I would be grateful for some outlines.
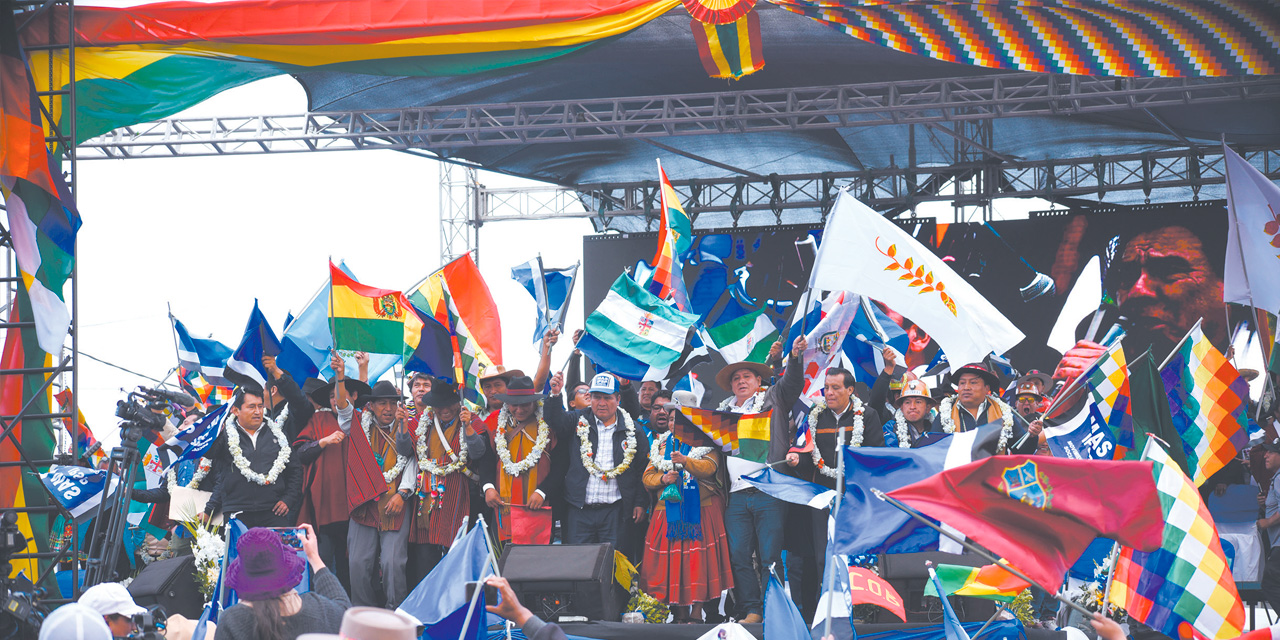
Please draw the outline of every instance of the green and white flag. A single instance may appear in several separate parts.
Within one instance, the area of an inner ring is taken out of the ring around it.
[[[764,363],[773,342],[778,339],[778,331],[761,309],[707,329],[707,336],[728,363],[747,361]]]
[[[661,368],[676,361],[684,349],[692,326],[699,316],[679,311],[642,287],[624,273],[612,285],[606,297],[586,321],[586,331],[593,337],[625,355],[654,368]]]

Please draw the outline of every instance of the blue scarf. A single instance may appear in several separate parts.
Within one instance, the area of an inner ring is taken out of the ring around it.
[[[700,491],[697,479],[690,473],[681,473],[681,477],[685,479],[680,488],[681,502],[668,501],[666,505],[667,535],[668,540],[702,540],[700,501]],[[671,460],[672,451],[678,447],[682,454],[688,455],[691,450],[689,445],[681,443],[673,435],[668,437],[664,456],[667,461]]]

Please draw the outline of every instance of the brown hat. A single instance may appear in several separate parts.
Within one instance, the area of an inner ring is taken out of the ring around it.
[[[1015,398],[1023,396],[1032,396],[1039,400],[1043,400],[1045,396],[1038,391],[1036,386],[1033,381],[1022,381],[1018,386],[1015,394]]]
[[[499,364],[479,377],[479,381],[482,383],[489,379],[502,378],[508,381],[515,377],[524,375],[523,371],[516,369],[510,370],[506,370],[503,365]]]
[[[730,381],[734,373],[742,369],[748,369],[759,375],[763,382],[771,379],[773,375],[773,371],[771,367],[762,363],[747,361],[741,361],[726,365],[716,374],[716,384],[726,391],[731,391],[730,385]]]
[[[938,402],[933,398],[926,383],[917,378],[911,377],[907,377],[903,382],[902,391],[893,404],[899,408],[904,400],[911,397],[917,397],[922,398],[935,406]]]
[[[1037,370],[1032,369],[1019,378],[1017,382],[1019,389],[1026,383],[1030,381],[1038,381],[1043,389],[1049,389],[1052,385],[1052,379],[1046,374]]]

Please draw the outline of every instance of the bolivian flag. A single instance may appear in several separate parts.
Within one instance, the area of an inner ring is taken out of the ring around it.
[[[356,281],[330,262],[331,282],[329,318],[336,350],[356,350],[372,353],[402,355],[404,349],[406,309],[401,292],[370,287]]]
[[[761,413],[747,414],[684,407],[676,414],[672,430],[676,437],[692,446],[699,446],[700,440],[709,437],[726,453],[749,461],[766,463],[770,441],[770,423],[772,410]]]
[[[988,565],[981,567],[974,567],[940,564],[935,569],[939,582],[949,595],[969,596],[990,599],[1007,603],[1012,602],[1023,590],[1028,588],[1030,584],[998,565]],[[939,596],[933,582],[926,582],[926,595]]]

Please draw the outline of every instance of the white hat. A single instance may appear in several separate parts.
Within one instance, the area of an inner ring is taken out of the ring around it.
[[[101,614],[91,607],[78,603],[68,603],[55,610],[44,620],[39,633],[39,640],[110,640],[112,635]]]
[[[680,390],[672,392],[672,399],[682,407],[698,408],[698,404],[697,396],[694,392],[685,390]]]
[[[116,614],[128,617],[139,614],[146,613],[146,609],[136,604],[127,589],[119,583],[102,583],[89,588],[81,594],[78,602],[88,606],[97,611],[102,616]]]
[[[616,377],[608,373],[599,373],[592,380],[590,388],[590,392],[594,393],[597,392],[609,394],[616,394],[618,391],[618,381]]]

